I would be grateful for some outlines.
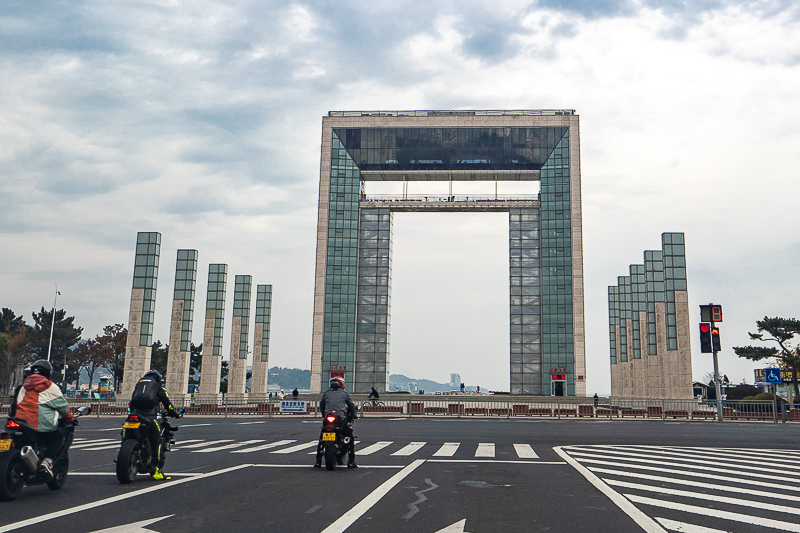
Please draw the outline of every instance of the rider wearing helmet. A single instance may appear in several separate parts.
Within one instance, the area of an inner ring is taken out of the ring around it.
[[[150,439],[151,445],[156,452],[157,464],[156,471],[151,475],[155,479],[170,479],[164,477],[162,469],[165,461],[161,429],[157,421],[157,416],[159,404],[163,405],[169,415],[175,418],[180,418],[181,414],[176,411],[172,405],[165,390],[161,387],[162,375],[156,370],[148,370],[135,385],[129,405],[131,412],[147,419],[152,422],[150,426]]]
[[[349,438],[348,453],[349,451],[348,468],[356,468],[353,431],[352,427],[352,423],[355,418],[355,406],[346,390],[344,388],[344,378],[339,376],[333,376],[330,381],[330,389],[324,393],[320,402],[320,408],[323,418],[333,411],[340,413],[346,413],[346,419],[343,428],[344,436]],[[314,467],[317,468],[321,467],[322,454],[318,451]]]
[[[58,454],[63,444],[63,435],[58,429],[58,419],[63,417],[65,422],[70,423],[74,422],[74,418],[69,409],[67,401],[62,394],[58,386],[51,382],[52,366],[48,360],[38,360],[30,366],[30,373],[16,395],[14,410],[15,419],[36,431],[37,440],[44,450],[44,458],[40,466],[49,477],[53,476],[52,468],[53,460]]]

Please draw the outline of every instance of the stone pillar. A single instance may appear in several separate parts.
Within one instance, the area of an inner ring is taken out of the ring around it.
[[[272,296],[272,285],[257,285],[253,357],[251,385],[251,395],[267,396],[270,327]]]
[[[189,397],[188,390],[188,383],[190,370],[191,342],[195,296],[198,251],[185,249],[177,251],[176,273],[170,332],[166,382],[166,390],[175,404],[182,406]]]
[[[246,382],[250,308],[252,277],[248,275],[236,275],[235,282],[233,312],[230,351],[227,395],[232,398],[246,397]]]
[[[155,304],[161,239],[161,234],[156,232],[138,232],[128,326],[128,332],[121,392],[124,397],[130,395],[134,385],[150,367]]]
[[[226,294],[228,266],[224,264],[210,264],[209,268],[203,343],[200,384],[197,398],[201,401],[211,401],[216,402],[220,397],[220,382]]]

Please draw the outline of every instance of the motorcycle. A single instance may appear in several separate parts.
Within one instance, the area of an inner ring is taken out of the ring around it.
[[[147,473],[151,475],[155,473],[157,466],[157,450],[154,450],[149,438],[150,432],[150,427],[154,422],[146,417],[138,414],[128,414],[121,433],[122,441],[116,461],[116,476],[119,481],[124,484],[132,482],[139,473]],[[179,427],[170,425],[167,418],[167,412],[162,410],[157,413],[156,421],[161,429],[161,437],[165,453],[169,451],[171,446],[174,442],[174,432],[178,431]],[[179,414],[183,415],[184,409],[179,409]]]
[[[5,431],[0,432],[0,501],[9,501],[15,499],[20,493],[25,485],[34,485],[46,483],[49,489],[58,490],[64,485],[69,471],[69,449],[73,441],[75,423],[67,423],[60,419],[58,429],[63,435],[63,444],[53,461],[51,478],[40,466],[43,459],[43,453],[37,439],[37,431],[23,424],[17,418],[9,417],[5,426]],[[75,414],[75,418],[91,413],[91,407],[80,407]]]
[[[350,443],[350,437],[344,435],[344,429],[345,419],[336,411],[332,411],[324,417],[323,423],[317,450],[317,456],[324,455],[325,465],[327,470],[334,470],[336,465],[344,465],[344,456],[348,451],[348,447]]]

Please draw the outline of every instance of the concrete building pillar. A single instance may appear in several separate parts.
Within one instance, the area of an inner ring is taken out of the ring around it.
[[[198,400],[202,402],[217,402],[220,397],[220,382],[226,294],[228,265],[224,264],[210,264],[209,268],[202,355],[200,384],[198,394]]]
[[[152,338],[161,240],[161,234],[156,232],[138,232],[137,239],[128,328],[123,378],[120,394],[129,396],[135,384],[150,367]]]
[[[176,271],[169,343],[166,383],[166,389],[172,400],[177,405],[183,405],[189,397],[188,391],[191,351],[191,338],[193,322],[198,254],[197,250],[177,250]]]
[[[236,275],[235,282],[233,312],[231,337],[227,395],[232,398],[246,397],[246,381],[249,329],[252,277],[248,275]]]
[[[251,396],[267,396],[269,353],[270,325],[272,298],[272,285],[257,285],[256,307],[251,387]]]

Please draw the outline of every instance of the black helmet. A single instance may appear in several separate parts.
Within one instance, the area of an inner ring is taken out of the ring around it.
[[[143,378],[146,378],[150,376],[153,377],[159,384],[162,380],[162,376],[160,372],[154,369],[150,370],[144,374]]]
[[[31,365],[30,370],[30,374],[38,374],[50,379],[52,372],[52,366],[50,362],[46,360],[37,360]]]

